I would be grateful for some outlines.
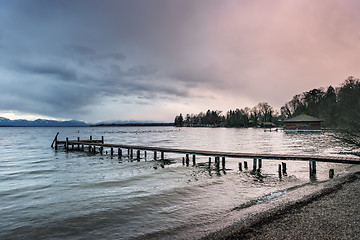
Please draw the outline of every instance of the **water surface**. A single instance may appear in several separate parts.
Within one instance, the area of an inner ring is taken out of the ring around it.
[[[263,167],[260,176],[251,174],[249,170],[239,173],[238,162],[248,161],[250,166],[252,159],[227,159],[225,172],[207,168],[208,157],[197,156],[197,165],[187,167],[182,164],[182,154],[165,154],[167,161],[153,161],[153,152],[148,152],[146,161],[143,152],[141,161],[128,159],[126,151],[122,159],[99,154],[95,155],[84,152],[56,150],[49,147],[56,133],[60,132],[59,139],[75,138],[89,139],[90,134],[95,139],[100,139],[103,135],[106,143],[167,147],[190,149],[254,153],[278,153],[324,155],[335,155],[350,148],[331,137],[328,133],[304,134],[287,134],[283,132],[265,132],[261,129],[191,128],[157,127],[106,127],[86,128],[0,128],[0,223],[0,239],[95,239],[99,238],[116,239],[129,239],[156,232],[165,231],[175,234],[180,230],[194,225],[199,226],[216,220],[227,212],[240,207],[245,207],[254,202],[258,204],[274,197],[282,190],[309,183],[308,162],[294,161],[287,161],[288,175],[279,179],[277,172],[278,161],[263,160]],[[334,167],[337,174],[344,170],[348,165],[317,163],[317,182],[328,179],[328,170]]]

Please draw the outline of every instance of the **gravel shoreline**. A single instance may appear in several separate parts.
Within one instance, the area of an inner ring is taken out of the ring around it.
[[[325,188],[315,193],[305,197],[295,202],[285,204],[265,212],[254,217],[245,222],[238,222],[217,232],[210,234],[202,239],[360,239],[360,172],[356,172],[346,176],[335,179]]]

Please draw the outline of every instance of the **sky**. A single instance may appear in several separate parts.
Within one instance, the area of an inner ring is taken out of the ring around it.
[[[15,119],[23,118],[31,120],[41,118],[65,120],[76,119],[91,123],[103,121],[126,120],[172,122],[177,114],[206,112],[208,109],[226,111],[237,108],[252,107],[261,102],[267,102],[277,110],[295,95],[319,87],[340,86],[348,76],[360,77],[360,0],[214,0],[36,0],[0,0],[0,116]]]

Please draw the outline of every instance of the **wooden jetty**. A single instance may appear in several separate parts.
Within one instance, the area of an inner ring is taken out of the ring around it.
[[[185,149],[157,147],[132,145],[118,144],[112,144],[104,143],[104,137],[99,140],[94,140],[91,135],[89,140],[80,140],[79,136],[76,140],[69,140],[67,137],[65,141],[58,141],[58,135],[57,133],[51,146],[57,149],[59,145],[63,145],[66,150],[77,150],[84,151],[86,146],[90,152],[97,153],[97,149],[101,155],[103,152],[104,148],[109,148],[111,156],[114,156],[114,149],[118,150],[118,156],[122,158],[122,149],[127,149],[128,157],[132,159],[134,156],[134,150],[136,150],[136,158],[140,160],[140,151],[145,151],[144,154],[146,157],[146,151],[154,151],[154,160],[157,160],[157,154],[159,151],[161,155],[161,159],[164,159],[164,153],[169,153],[186,154],[186,164],[189,165],[189,155],[193,155],[193,164],[195,165],[195,155],[206,156],[211,156],[215,158],[215,164],[218,168],[220,164],[220,157],[222,160],[222,165],[225,169],[225,158],[231,158],[254,159],[253,164],[253,168],[255,171],[257,163],[260,169],[262,164],[262,159],[275,160],[279,160],[283,161],[287,160],[304,161],[309,161],[310,176],[311,176],[316,174],[316,162],[325,162],[345,164],[360,164],[360,158],[356,157],[321,156],[317,155],[306,155],[284,154],[253,153],[228,152]],[[279,175],[282,173],[286,173],[286,164],[282,162],[279,166]],[[244,168],[247,169],[247,162],[244,162]],[[239,170],[242,171],[242,167],[239,162]],[[212,160],[209,157],[209,166]],[[330,170],[332,176],[334,170]],[[185,158],[183,158],[183,163],[185,163]]]

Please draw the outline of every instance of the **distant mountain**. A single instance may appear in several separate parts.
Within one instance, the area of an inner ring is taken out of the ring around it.
[[[30,121],[22,119],[15,120],[11,120],[6,118],[0,117],[0,127],[8,127],[12,126],[13,127],[81,127],[88,126],[88,124],[87,123],[75,120],[65,121],[48,120],[44,119],[38,119],[34,121]]]

